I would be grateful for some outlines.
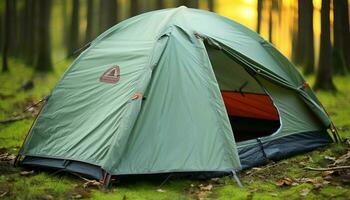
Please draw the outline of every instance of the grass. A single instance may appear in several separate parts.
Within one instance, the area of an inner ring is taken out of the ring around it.
[[[305,171],[304,166],[324,167],[331,163],[325,156],[332,157],[338,157],[350,150],[346,145],[334,144],[328,147],[270,164],[266,166],[253,169],[239,173],[245,188],[239,188],[231,178],[227,177],[216,180],[208,180],[202,181],[187,179],[170,179],[161,186],[163,179],[149,180],[139,179],[132,181],[120,181],[113,185],[111,190],[106,191],[95,187],[83,187],[84,181],[76,176],[60,173],[36,171],[32,174],[24,176],[20,172],[25,169],[13,168],[8,162],[0,162],[0,199],[66,199],[75,198],[98,199],[207,199],[304,199],[350,199],[350,184],[344,180],[344,174],[328,176],[321,172]],[[0,74],[0,120],[20,114],[29,105],[48,95],[65,69],[71,61],[63,61],[56,66],[55,71],[48,74],[34,74],[32,69],[15,60],[11,60],[9,73]],[[317,95],[326,108],[343,138],[350,138],[350,88],[348,84],[350,76],[345,77],[335,77],[335,82],[340,92],[333,94],[318,91]],[[0,125],[0,153],[7,152],[11,154],[17,153],[32,122],[33,118],[2,125]],[[28,91],[19,90],[22,84],[30,79],[34,80],[35,89]],[[292,180],[293,185],[277,186],[277,182],[286,178]],[[203,191],[202,187],[212,185],[213,189]],[[312,84],[314,78],[311,76],[306,79]],[[299,181],[303,178],[309,178],[313,181]]]

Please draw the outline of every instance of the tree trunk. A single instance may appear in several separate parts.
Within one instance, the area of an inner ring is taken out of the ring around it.
[[[39,5],[39,9],[40,11],[38,16],[39,21],[38,22],[38,31],[39,36],[38,45],[38,56],[36,64],[36,70],[41,71],[50,71],[53,69],[52,66],[51,54],[50,35],[50,26],[51,4],[51,0],[38,0]]]
[[[138,0],[130,0],[130,15],[131,17],[137,15],[139,12],[139,4]]]
[[[4,43],[2,53],[3,51],[2,68],[2,72],[6,72],[9,71],[8,64],[8,54],[10,42],[10,36],[11,32],[10,32],[12,24],[12,16],[13,18],[11,11],[12,11],[11,7],[12,7],[13,0],[6,0],[5,17],[5,21],[4,19],[5,24],[4,35]]]
[[[348,7],[344,7],[347,8],[343,10],[344,6],[348,6],[347,4],[347,0],[333,0],[333,4],[334,12],[333,10],[334,18],[334,24],[333,28],[334,34],[334,43],[333,54],[334,72],[338,74],[346,74],[348,68],[350,70],[350,66],[347,67],[348,63],[347,64],[346,58],[349,57],[350,52],[349,51],[349,44],[350,46],[349,39],[349,30]]]
[[[68,16],[67,7],[67,0],[61,0],[62,4],[61,10],[62,20],[63,33],[62,34],[62,47],[64,48],[68,48],[68,43],[69,27]]]
[[[350,71],[350,40],[349,15],[349,9],[348,11],[349,5],[347,0],[342,0],[342,7],[341,5],[343,24],[343,30],[344,42],[342,43],[346,44],[344,46],[344,50],[345,62],[347,66],[348,71]]]
[[[257,33],[259,33],[260,35],[261,31],[261,26],[262,16],[263,4],[263,0],[258,0],[257,5],[257,29],[256,27]]]
[[[91,42],[91,41],[93,38],[93,29],[94,31],[93,25],[94,23],[93,19],[94,7],[93,0],[87,0],[87,15],[86,13],[87,19],[87,23],[85,37],[85,43]]]
[[[30,63],[29,61],[34,59],[30,58],[33,54],[33,50],[32,41],[34,41],[34,17],[35,7],[34,0],[28,0],[26,1],[25,1],[23,21],[24,21],[21,32],[22,32],[23,56],[24,61],[28,64],[32,65],[34,63]]]
[[[270,2],[269,15],[269,26],[268,33],[269,39],[268,37],[269,42],[273,43],[272,42],[272,38],[273,24],[273,2]]]
[[[100,26],[99,28],[101,33],[116,24],[117,20],[117,4],[116,0],[100,0],[100,16],[99,23],[100,21]]]
[[[68,38],[68,46],[67,57],[69,57],[73,56],[74,52],[79,48],[79,20],[80,0],[72,0],[72,11],[70,29]]]
[[[336,89],[332,79],[332,49],[330,37],[330,4],[330,0],[322,0],[321,15],[321,27],[320,46],[320,50],[318,68],[314,89],[317,90],[336,91]]]
[[[3,26],[4,23],[3,22],[4,16],[3,18],[3,14],[4,13],[0,12],[0,53],[2,53],[3,43],[4,28],[5,29]]]
[[[199,0],[179,0],[179,6],[183,5],[189,8],[198,8],[199,6]]]
[[[314,38],[313,33],[314,35],[313,26],[313,5],[312,0],[298,0],[298,28],[296,42],[296,48],[294,54],[295,55],[294,60],[295,64],[302,66],[305,74],[310,74],[314,72]]]
[[[156,0],[156,9],[163,9],[164,7],[164,0]]]
[[[8,55],[14,56],[18,55],[18,47],[17,49],[18,43],[18,39],[17,34],[18,36],[17,27],[17,11],[16,7],[17,4],[17,0],[11,0],[8,4],[10,5],[6,8],[8,8],[11,16],[9,20],[10,20],[11,25],[9,31],[9,35],[8,40],[10,40],[8,44]]]
[[[214,0],[209,0],[207,1],[208,5],[208,9],[209,11],[214,12],[215,7],[214,2]]]
[[[28,19],[27,23],[31,30],[28,34],[27,37],[27,45],[25,42],[24,47],[26,52],[25,63],[29,65],[34,66],[37,57],[38,43],[40,31],[39,30],[39,17],[40,7],[39,9],[40,0],[31,0],[32,2],[31,1],[30,7],[31,19]]]

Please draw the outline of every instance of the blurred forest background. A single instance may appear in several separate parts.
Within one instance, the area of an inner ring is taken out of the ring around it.
[[[317,74],[314,88],[335,91],[336,88],[332,80],[332,74],[346,75],[350,70],[350,43],[349,20],[349,0],[229,0],[0,0],[0,51],[2,55],[2,73],[12,69],[7,60],[10,57],[18,59],[38,71],[44,72],[53,70],[54,63],[62,59],[77,56],[82,48],[101,33],[122,20],[152,10],[175,7],[183,5],[193,8],[207,9],[237,21],[247,26],[275,45],[282,53],[293,61],[305,74]]]

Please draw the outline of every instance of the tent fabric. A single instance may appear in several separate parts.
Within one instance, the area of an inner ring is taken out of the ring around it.
[[[221,91],[222,95],[228,115],[231,116],[237,116],[255,118],[259,119],[274,120],[279,120],[278,113],[273,104],[273,103],[268,95],[264,95],[247,93],[243,93],[227,91]]]
[[[311,89],[301,87],[305,82],[293,65],[270,44],[266,42],[254,32],[235,22],[210,12],[182,7],[146,13],[126,20],[111,28],[94,40],[89,47],[71,65],[53,90],[20,151],[20,155],[41,158],[57,159],[87,163],[96,166],[113,175],[200,171],[217,171],[238,170],[242,168],[238,149],[256,146],[256,141],[252,140],[236,143],[233,134],[220,90],[227,77],[220,76],[220,66],[232,66],[242,74],[238,76],[231,72],[237,79],[242,76],[245,79],[237,82],[228,82],[228,89],[236,88],[248,80],[247,90],[269,95],[277,109],[282,126],[273,134],[260,139],[262,144],[270,143],[281,138],[305,132],[324,131],[331,122]],[[108,81],[101,81],[101,76],[118,65],[118,80]],[[215,63],[215,53],[223,53],[234,62],[221,65]],[[215,48],[216,52],[212,54],[210,48]]]

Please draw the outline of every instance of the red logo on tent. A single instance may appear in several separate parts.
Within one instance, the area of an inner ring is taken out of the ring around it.
[[[119,81],[120,77],[120,69],[118,65],[116,65],[106,71],[100,78],[101,83],[102,82],[109,83],[117,83]]]

